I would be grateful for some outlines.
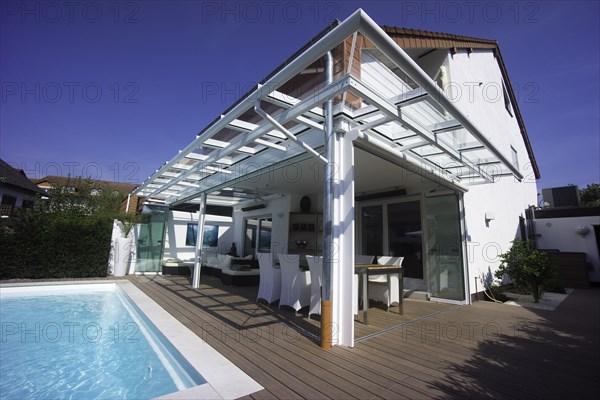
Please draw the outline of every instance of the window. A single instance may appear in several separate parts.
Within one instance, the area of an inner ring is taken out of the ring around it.
[[[15,207],[17,198],[13,196],[7,195],[6,194],[2,196],[2,199],[1,204],[3,205],[7,205],[13,207]]]
[[[518,154],[515,148],[511,146],[511,150],[512,162],[513,166],[518,170],[519,169]]]
[[[244,255],[253,255],[259,252],[268,253],[271,249],[271,242],[272,220],[270,217],[258,217],[254,218],[247,218],[245,223],[244,248]]]
[[[218,226],[210,225],[205,225],[204,227],[203,246],[208,247],[217,247],[218,243]],[[195,246],[197,241],[197,223],[187,223],[186,246]]]

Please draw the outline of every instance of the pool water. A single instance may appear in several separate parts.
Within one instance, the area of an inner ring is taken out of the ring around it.
[[[149,399],[201,384],[204,380],[146,318],[116,285],[89,285],[85,288],[37,288],[31,292],[19,290],[2,290],[0,313],[1,332],[0,343],[0,399]]]

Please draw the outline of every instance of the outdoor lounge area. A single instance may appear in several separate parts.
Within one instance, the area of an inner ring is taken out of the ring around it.
[[[403,399],[494,398],[547,399],[570,398],[587,399],[596,398],[600,386],[596,374],[600,352],[600,291],[592,289],[577,289],[553,312],[480,301],[466,306],[445,306],[411,323],[398,326],[381,334],[370,336],[368,331],[359,331],[355,348],[337,347],[325,352],[317,346],[310,329],[316,329],[315,322],[288,309],[278,310],[255,301],[256,288],[224,286],[215,277],[206,277],[197,289],[191,289],[189,278],[162,276],[132,276],[127,278],[200,337],[266,388],[246,399],[289,398],[372,398]],[[385,324],[385,317],[399,318],[398,314],[380,309],[371,317],[374,324]],[[425,302],[406,301],[406,318],[421,305],[435,305]]]
[[[321,316],[320,346],[352,346],[370,331],[360,332],[359,324],[369,326],[378,319],[377,312],[370,313],[370,299],[382,302],[386,318],[394,318],[377,330],[396,326],[410,311],[412,304],[404,300],[404,290],[421,294],[433,309],[443,302],[445,309],[470,303],[499,264],[499,256],[517,235],[526,240],[530,225],[525,212],[538,201],[535,179],[540,173],[496,41],[378,26],[363,10],[358,10],[345,20],[332,23],[196,135],[195,139],[182,149],[130,194],[126,210],[135,199],[143,221],[137,232],[137,260],[128,273],[151,274],[162,273],[161,258],[194,259],[191,288],[199,288],[218,268],[227,285],[243,281],[226,261],[214,261],[229,255],[256,260],[261,253],[268,255],[270,268],[279,267],[281,276],[270,281],[282,284],[264,299],[297,310],[310,306],[308,314]],[[503,101],[490,102],[484,97],[453,97],[452,88],[470,83],[474,76],[497,87]],[[307,256],[320,257],[319,273],[300,268],[309,264]],[[360,260],[361,254],[377,257],[370,261]],[[239,274],[257,275],[251,268]],[[261,267],[259,281],[263,285],[265,276]],[[430,313],[415,313],[413,319]]]

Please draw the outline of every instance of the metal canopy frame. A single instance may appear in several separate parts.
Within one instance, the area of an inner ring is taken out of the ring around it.
[[[510,175],[522,180],[522,175],[506,156],[450,101],[438,86],[365,12],[360,9],[335,27],[239,101],[143,183],[131,194],[162,201],[173,206],[187,202],[198,202],[201,194],[207,194],[206,200],[209,204],[232,205],[248,200],[248,196],[235,196],[233,186],[251,176],[308,152],[322,161],[328,162],[316,149],[323,149],[325,125],[323,105],[327,100],[342,99],[334,108],[334,114],[344,119],[348,130],[359,130],[358,140],[386,146],[400,157],[428,174],[435,173],[437,177],[451,186],[466,190],[470,184],[492,182],[499,176]],[[358,34],[376,48],[377,66],[395,77],[397,86],[407,89],[391,98],[371,88],[368,84],[352,73],[352,56],[347,70],[337,74],[333,83],[326,84],[324,70],[313,66],[346,40],[352,41],[352,55]],[[287,84],[308,75],[315,81],[311,89],[304,92],[294,92],[295,85]],[[359,99],[359,107],[353,107],[347,103],[348,92]]]

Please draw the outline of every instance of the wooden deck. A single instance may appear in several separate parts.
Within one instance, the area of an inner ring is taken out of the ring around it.
[[[508,398],[538,399],[569,398],[596,398],[600,390],[600,289],[577,289],[554,311],[533,310],[520,307],[482,302],[467,306],[457,307],[419,301],[407,301],[404,316],[394,316],[394,311],[374,310],[368,317],[375,326],[367,328],[356,322],[357,335],[364,338],[353,348],[335,347],[327,352],[316,345],[319,323],[285,310],[279,312],[255,301],[257,287],[223,287],[218,279],[204,278],[199,290],[191,290],[187,278],[158,276],[154,277],[129,277],[131,281],[190,329],[262,385],[265,389],[251,395],[248,399],[330,398],[335,399]],[[387,329],[386,333],[369,336],[376,329]],[[421,318],[407,323],[411,317]]]

